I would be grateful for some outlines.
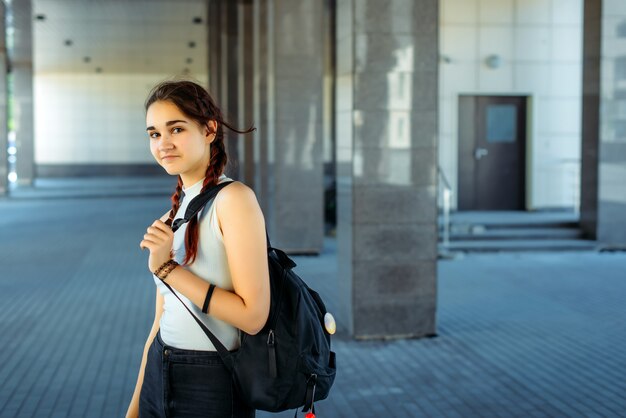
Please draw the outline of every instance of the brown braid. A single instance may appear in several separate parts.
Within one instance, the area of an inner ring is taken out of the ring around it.
[[[176,105],[183,114],[195,121],[200,127],[205,126],[210,129],[209,124],[211,120],[217,122],[217,129],[214,140],[210,145],[210,158],[206,171],[202,189],[200,193],[217,184],[219,178],[223,172],[228,160],[224,144],[224,126],[237,133],[248,133],[253,131],[257,128],[251,127],[246,130],[238,130],[225,122],[221,111],[209,93],[201,86],[193,81],[182,80],[164,81],[153,88],[145,104],[146,112],[150,105],[157,101],[168,101]],[[182,264],[186,266],[194,262],[197,254],[199,236],[198,217],[194,217],[188,222],[185,234],[185,257]],[[181,195],[183,183],[181,177],[177,175],[178,181],[175,191],[171,197],[172,206],[166,224],[171,225],[180,206]],[[174,256],[172,251],[169,256]]]
[[[183,184],[180,176],[178,176],[178,180],[176,188],[174,193],[171,197],[172,205],[169,215],[168,219],[166,222],[167,225],[170,226],[180,206],[180,199],[182,192],[182,188]]]
[[[172,207],[169,213],[168,218],[165,223],[169,226],[171,226],[175,216],[180,206],[180,202],[181,198],[183,182],[180,176],[177,176],[178,180],[177,185],[175,191],[171,197]],[[174,258],[174,254],[173,249],[170,253],[170,258]]]

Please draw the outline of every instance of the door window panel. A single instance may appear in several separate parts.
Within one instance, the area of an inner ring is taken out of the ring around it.
[[[516,139],[517,125],[516,127],[517,117],[517,110],[515,105],[504,104],[488,105],[486,110],[487,122],[487,142],[494,143],[514,143]]]

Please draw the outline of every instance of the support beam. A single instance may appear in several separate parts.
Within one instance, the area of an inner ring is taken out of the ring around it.
[[[14,121],[15,125],[17,154],[16,171],[18,179],[17,184],[24,186],[32,185],[35,177],[34,146],[33,66],[32,21],[31,0],[12,1],[10,8],[13,16],[14,38],[14,45],[10,52],[11,68],[13,84]]]
[[[324,229],[324,172],[323,145],[324,123],[323,115],[324,97],[324,68],[325,38],[320,32],[327,29],[323,27],[326,3],[318,0],[273,0],[265,1],[255,0],[253,4],[253,25],[255,33],[253,46],[254,90],[253,100],[255,122],[259,128],[253,149],[256,160],[254,174],[259,196],[264,201],[262,206],[267,218],[268,228],[273,244],[291,253],[318,253],[322,250]]]
[[[9,167],[7,151],[8,143],[8,129],[7,125],[8,119],[7,107],[8,103],[7,74],[7,67],[8,63],[5,21],[6,23],[6,6],[4,2],[0,2],[0,37],[0,196],[8,194],[9,185],[8,180]]]
[[[338,198],[338,251],[341,318],[347,321],[348,332],[356,338],[392,338],[428,336],[435,333],[437,254],[437,163],[439,0],[395,0],[382,6],[375,0],[337,0],[337,38],[336,119]]]
[[[626,247],[626,189],[624,185],[626,174],[626,119],[623,114],[623,104],[626,99],[623,74],[626,67],[626,59],[614,51],[623,50],[626,46],[626,2],[620,1],[584,0],[583,65],[582,144],[581,157],[581,227],[588,236],[608,246]]]

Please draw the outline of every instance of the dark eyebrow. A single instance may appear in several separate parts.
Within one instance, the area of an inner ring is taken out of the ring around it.
[[[178,123],[187,123],[186,121],[182,120],[172,120],[167,122],[166,121],[166,126],[170,126],[175,124]],[[151,130],[155,130],[154,126],[150,126],[146,128],[147,131]]]

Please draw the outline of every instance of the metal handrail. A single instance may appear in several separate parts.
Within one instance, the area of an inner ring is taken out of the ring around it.
[[[449,247],[450,229],[450,200],[451,202],[452,189],[443,171],[439,165],[437,165],[438,176],[442,179],[443,185],[443,245],[446,249]]]
[[[579,180],[572,183],[573,194],[572,192],[573,207],[575,214],[578,215],[580,214],[580,170],[577,178]],[[577,158],[564,158],[556,160],[557,164],[561,165],[565,165],[569,164],[574,165],[578,165],[580,168],[581,159]]]
[[[441,168],[439,164],[437,167],[438,173],[441,177],[444,183],[445,188],[449,189],[447,190],[452,190],[452,189],[449,183],[445,174]]]

